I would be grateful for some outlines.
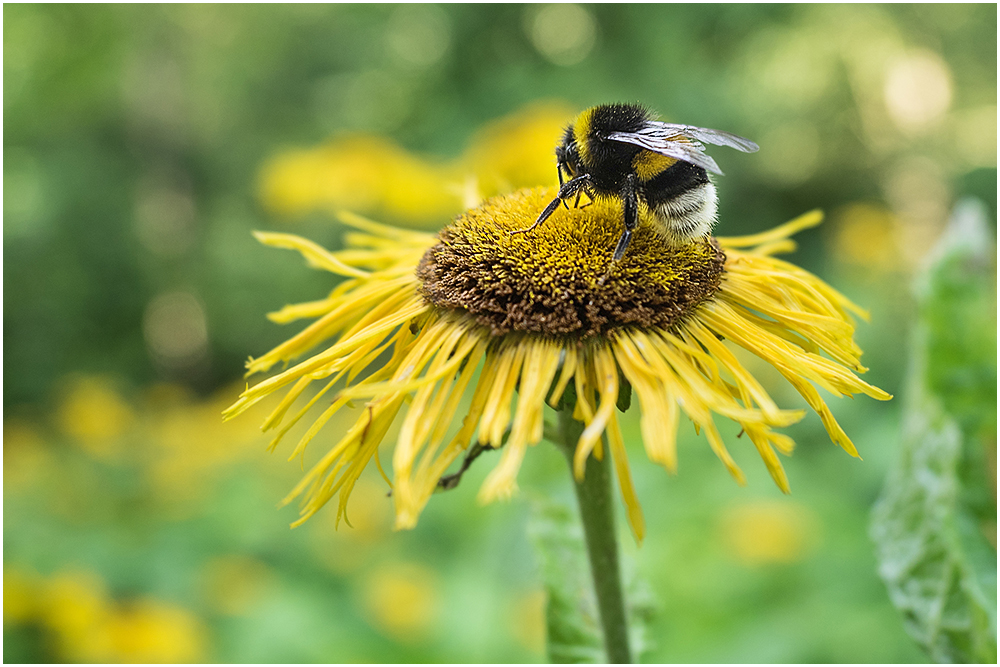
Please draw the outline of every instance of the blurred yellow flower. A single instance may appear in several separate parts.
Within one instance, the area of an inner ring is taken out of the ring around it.
[[[39,577],[18,569],[5,567],[3,575],[3,619],[5,624],[24,624],[36,618],[39,612],[38,590],[40,586]]]
[[[146,454],[144,470],[152,490],[164,503],[163,508],[176,520],[202,511],[204,497],[213,491],[214,483],[220,472],[228,472],[233,464],[240,460],[250,458],[246,445],[256,434],[250,429],[227,429],[218,421],[218,413],[228,402],[227,393],[231,396],[232,388],[227,388],[206,400],[198,400],[186,394],[181,388],[168,385],[159,385],[151,388],[147,393],[141,421],[145,430],[144,441],[151,448]]]
[[[833,227],[835,256],[853,264],[869,269],[884,271],[898,270],[904,268],[905,264],[897,239],[900,223],[896,216],[884,206],[859,202],[849,205],[837,213]]]
[[[386,139],[369,136],[358,136],[335,141],[319,148],[291,152],[277,156],[262,171],[260,188],[265,206],[278,214],[297,215],[316,210],[337,211],[345,207],[360,210],[374,210],[400,220],[428,221],[448,216],[460,209],[462,203],[461,192],[448,186],[459,182],[458,173],[446,165],[433,164],[413,156]]]
[[[112,612],[103,581],[96,573],[80,571],[58,573],[48,581],[42,591],[42,607],[41,616],[43,623],[55,636],[58,651],[67,660],[77,662],[104,662],[109,660],[102,655],[104,651],[95,629],[104,623]]]
[[[115,388],[112,379],[94,376],[65,379],[68,387],[57,410],[57,418],[60,429],[93,457],[107,459],[118,452],[118,437],[135,422],[133,412]]]
[[[757,501],[733,507],[726,511],[720,522],[720,530],[727,548],[739,560],[750,565],[774,563],[793,563],[802,560],[817,543],[818,520],[805,506],[789,502]]]
[[[206,633],[200,621],[186,610],[159,601],[144,599],[120,606],[96,632],[102,640],[104,652],[96,661],[100,662],[133,663],[196,663],[205,661]]]
[[[290,456],[296,458],[336,412],[353,401],[365,401],[361,415],[285,500],[303,496],[300,524],[339,493],[337,516],[343,516],[353,487],[372,457],[378,462],[378,447],[404,404],[409,404],[393,453],[392,495],[396,528],[411,528],[452,463],[474,443],[503,450],[499,463],[485,480],[478,496],[484,502],[511,496],[526,449],[543,439],[545,404],[565,404],[585,426],[575,449],[574,472],[581,479],[589,456],[611,456],[634,535],[641,540],[645,526],[633,486],[615,408],[627,383],[639,398],[643,441],[650,459],[676,471],[676,433],[682,412],[705,434],[712,449],[741,485],[745,477],[723,444],[712,413],[739,422],[781,490],[788,492],[788,482],[775,450],[789,455],[795,443],[774,429],[801,420],[804,410],[781,410],[723,340],[770,362],[820,416],[832,440],[854,456],[858,453],[817,391],[816,385],[837,396],[864,393],[884,401],[891,396],[855,377],[862,371],[850,313],[865,313],[814,275],[773,257],[795,247],[789,236],[822,220],[816,212],[760,235],[695,242],[677,249],[663,244],[648,219],[642,219],[627,256],[612,267],[610,257],[621,230],[621,204],[601,199],[585,207],[560,209],[531,235],[509,234],[528,225],[555,195],[555,188],[537,188],[495,198],[463,215],[437,235],[394,229],[349,214],[343,221],[359,230],[348,235],[349,249],[334,253],[289,234],[258,233],[262,243],[299,250],[311,265],[348,278],[322,300],[287,307],[270,317],[277,322],[317,318],[300,333],[248,365],[249,373],[264,372],[324,345],[310,358],[246,390],[224,414],[230,419],[280,389],[287,393],[263,424],[264,431],[279,428],[271,448],[340,382]],[[472,400],[459,427],[459,403],[470,391]],[[285,416],[300,397],[305,402],[282,427]],[[318,380],[322,388],[306,400],[306,390]]]
[[[110,598],[103,581],[96,573],[80,570],[59,572],[47,580],[5,567],[4,580],[4,623],[24,623],[37,620],[44,630],[53,635],[55,649],[60,658],[68,662],[99,663],[154,663],[203,662],[206,658],[206,631],[201,621],[191,613],[175,605],[152,599],[141,599],[122,603]]]
[[[296,216],[315,211],[339,212],[343,209],[375,213],[400,222],[437,226],[441,220],[477,204],[481,198],[523,187],[554,180],[554,159],[552,151],[562,128],[574,115],[566,105],[552,102],[533,105],[483,128],[473,139],[465,154],[451,161],[436,161],[414,155],[383,137],[359,135],[338,139],[316,148],[289,151],[278,155],[268,162],[261,171],[259,189],[263,203],[270,210],[282,216]]]
[[[349,514],[343,518],[351,525],[351,531],[340,531],[334,530],[341,518],[332,513],[318,517],[319,523],[308,533],[309,549],[317,561],[338,575],[349,576],[369,566],[375,548],[391,534],[392,524],[392,502],[387,495],[384,482],[365,475],[358,480],[352,492],[356,502],[352,503]],[[349,428],[351,424],[342,422],[343,429]]]
[[[25,420],[14,417],[5,419],[3,425],[4,464],[3,469],[4,489],[6,494],[30,489],[39,483],[40,478],[52,472],[53,467],[52,454],[39,431],[34,425]]]
[[[475,135],[460,164],[464,165],[465,173],[475,173],[481,195],[485,197],[512,192],[516,189],[554,182],[555,160],[553,150],[565,127],[576,114],[571,106],[558,102],[544,102],[531,105],[485,126]]]
[[[434,571],[416,563],[402,562],[383,565],[371,572],[364,582],[361,593],[362,603],[375,627],[394,638],[405,641],[414,641],[423,638],[434,626],[439,609],[438,578]]]
[[[546,639],[546,614],[547,596],[543,590],[535,590],[517,595],[513,600],[510,608],[509,617],[511,634],[516,642],[526,649],[538,655],[544,655]]]

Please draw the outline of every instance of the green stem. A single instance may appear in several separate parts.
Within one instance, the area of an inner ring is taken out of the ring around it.
[[[584,478],[581,482],[574,481],[590,562],[608,662],[620,664],[631,663],[625,607],[619,563],[617,537],[615,526],[609,455],[605,447],[605,455],[601,461],[592,456],[588,458]],[[584,428],[583,424],[573,419],[571,408],[559,411],[559,424],[560,440],[557,444],[568,459],[572,475],[573,460],[577,442]]]

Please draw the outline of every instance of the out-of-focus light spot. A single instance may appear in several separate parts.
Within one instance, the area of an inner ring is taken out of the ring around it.
[[[217,612],[232,616],[244,616],[249,615],[273,583],[274,576],[269,567],[259,560],[239,555],[228,555],[214,558],[207,563],[202,574],[202,591],[209,605]]]
[[[589,9],[575,4],[554,4],[544,6],[539,9],[531,8],[527,16],[527,32],[533,44],[540,54],[556,65],[567,66],[577,64],[589,55],[595,45],[597,33],[597,24]]]
[[[896,235],[899,231],[899,224],[896,216],[884,206],[865,203],[853,203],[834,215],[831,227],[835,236],[834,241],[835,256],[842,261],[862,266],[868,269],[887,271],[901,268],[903,264]]]
[[[777,109],[789,109],[795,114],[801,114],[827,96],[837,67],[837,53],[824,28],[815,25],[801,24],[791,28],[770,28],[760,31],[743,45],[743,52],[733,61],[740,64],[731,71],[733,89],[739,91],[741,104],[754,114],[769,117]],[[807,13],[814,10],[802,9]]]
[[[951,124],[954,129],[959,156],[971,166],[976,167],[997,167],[997,108],[994,104],[960,111],[952,114],[953,121]]]
[[[803,122],[789,122],[780,124],[769,132],[761,139],[760,164],[761,170],[773,180],[784,185],[794,185],[804,182],[814,175],[819,164],[821,145],[820,136],[813,125]]]
[[[184,141],[191,126],[191,107],[187,104],[184,66],[175,58],[166,56],[167,51],[149,49],[135,51],[126,61],[124,75],[121,79],[121,92],[127,113],[127,121],[137,129],[174,142]]]
[[[134,220],[136,232],[140,241],[145,248],[158,255],[171,256],[181,254],[192,246],[195,239],[195,224],[196,212],[194,200],[190,192],[160,181],[150,181],[140,185],[136,192]]]
[[[896,216],[898,227],[896,234],[901,255],[909,266],[917,267],[941,232],[948,218],[951,200],[951,193],[942,167],[937,161],[922,157],[914,157],[902,161],[889,170],[884,186],[887,200]]]
[[[917,133],[931,129],[943,120],[952,100],[952,78],[948,67],[937,54],[927,51],[922,51],[901,58],[892,63],[887,71],[884,89],[885,104],[890,117],[901,130],[908,133]]]
[[[481,186],[478,179],[474,175],[469,175],[460,183],[451,183],[448,191],[456,195],[460,198],[463,210],[468,210],[477,207],[484,199]]]
[[[133,412],[115,389],[111,379],[98,377],[68,378],[65,393],[57,409],[57,421],[60,429],[93,456],[103,458],[113,455],[118,449],[116,438],[132,425],[134,418]]]
[[[403,63],[414,68],[426,68],[441,60],[450,46],[451,30],[447,14],[441,8],[431,5],[409,4],[397,7],[390,15],[386,29],[385,37],[388,50]]]
[[[817,541],[817,518],[805,506],[788,501],[757,501],[729,508],[721,518],[720,527],[721,536],[730,553],[739,560],[749,565],[759,565],[771,563],[794,563],[804,559]]]
[[[426,636],[435,623],[439,611],[438,578],[436,572],[416,563],[398,562],[381,566],[372,572],[365,581],[361,596],[363,605],[374,626],[386,634],[401,641],[416,641]]]
[[[21,11],[9,12],[4,16],[3,65],[4,93],[5,103],[12,107],[16,105],[23,90],[39,79],[38,71],[46,61],[53,62],[63,55],[70,37],[67,31],[71,29],[58,19],[43,12]]]
[[[3,234],[5,238],[35,236],[45,229],[48,218],[48,198],[44,181],[44,174],[36,157],[27,151],[13,147],[5,149],[3,169],[4,186],[3,191]]]
[[[413,101],[413,84],[406,75],[379,70],[369,70],[360,73],[330,77],[318,82],[314,92],[315,112],[321,126],[327,126],[331,131],[342,130],[345,126],[352,129],[381,133],[391,132],[402,125],[410,113]]]
[[[511,633],[515,641],[527,650],[539,655],[544,655],[546,636],[546,609],[547,597],[544,591],[538,590],[518,595],[512,602],[509,615]]]
[[[175,369],[187,367],[204,357],[207,351],[208,337],[205,315],[200,301],[193,295],[187,292],[172,292],[159,295],[148,304],[144,314],[143,333],[150,353],[157,362],[168,368]]]

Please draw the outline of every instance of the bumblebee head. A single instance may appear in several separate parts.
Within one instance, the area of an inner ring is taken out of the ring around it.
[[[571,179],[582,173],[583,169],[574,133],[574,126],[570,125],[565,131],[562,140],[555,150],[557,161],[557,165],[561,175],[564,171]]]

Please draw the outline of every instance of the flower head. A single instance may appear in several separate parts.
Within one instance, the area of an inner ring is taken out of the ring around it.
[[[588,456],[611,456],[634,534],[641,540],[644,530],[616,411],[630,387],[639,401],[643,444],[650,460],[677,471],[676,432],[682,417],[691,420],[735,479],[742,484],[745,476],[728,452],[714,421],[716,415],[738,421],[780,489],[788,491],[788,481],[776,452],[790,454],[795,443],[776,429],[800,420],[805,411],[780,409],[731,348],[738,345],[773,365],[820,416],[833,441],[855,457],[857,452],[815,387],[840,395],[862,393],[884,401],[891,396],[859,379],[861,350],[854,343],[851,313],[864,317],[863,311],[815,276],[773,256],[794,249],[791,234],[820,222],[818,211],[756,236],[698,241],[678,248],[663,243],[648,220],[642,220],[624,259],[611,263],[622,220],[620,202],[599,199],[584,207],[561,209],[531,234],[509,234],[526,226],[555,195],[554,188],[536,188],[493,199],[464,214],[436,236],[394,229],[348,214],[342,219],[358,231],[348,235],[349,249],[331,253],[306,240],[288,234],[258,233],[262,243],[299,250],[312,265],[346,277],[324,300],[287,307],[271,317],[279,323],[305,317],[317,319],[292,339],[247,364],[250,373],[265,371],[325,345],[312,356],[246,390],[226,414],[231,417],[279,389],[287,391],[262,428],[279,429],[272,447],[324,396],[332,393],[332,402],[315,419],[291,455],[298,456],[335,412],[353,400],[366,401],[360,418],[312,468],[285,501],[303,497],[300,523],[338,494],[338,517],[344,514],[352,486],[372,458],[397,415],[408,403],[393,454],[393,494],[397,528],[411,528],[451,465],[474,444],[502,449],[500,461],[484,481],[478,497],[485,502],[512,495],[526,449],[543,439],[545,406],[566,406],[585,427],[574,452],[574,473],[582,478]],[[472,396],[467,412],[456,412],[465,395]],[[323,384],[312,397],[304,394],[315,381]],[[286,418],[300,397],[304,405]]]

